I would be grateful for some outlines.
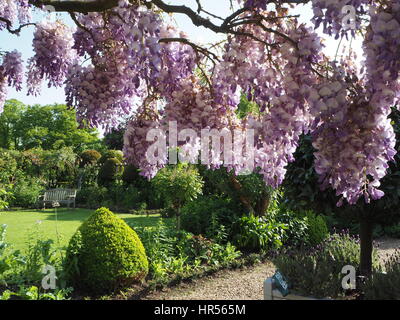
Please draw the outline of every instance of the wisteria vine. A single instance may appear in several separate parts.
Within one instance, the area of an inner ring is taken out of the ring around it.
[[[399,78],[400,62],[400,2],[396,0],[379,1],[361,0],[311,0],[314,16],[312,20],[314,28],[336,38],[363,33],[365,58],[363,71],[346,58],[339,63],[331,63],[323,53],[323,42],[317,31],[297,21],[284,6],[284,2],[275,5],[265,0],[237,0],[243,8],[225,20],[217,30],[228,33],[227,39],[219,46],[221,54],[209,51],[190,42],[187,36],[174,27],[148,3],[145,7],[126,0],[120,0],[114,8],[85,13],[69,12],[76,25],[75,31],[59,20],[45,20],[35,25],[33,45],[34,55],[29,61],[25,75],[21,54],[16,51],[2,53],[0,63],[0,112],[3,108],[9,86],[22,90],[24,74],[29,94],[39,94],[43,82],[58,87],[64,86],[68,105],[76,107],[78,119],[93,126],[114,127],[123,119],[130,118],[124,140],[125,160],[138,166],[145,177],[152,178],[168,161],[167,156],[158,157],[156,162],[149,163],[146,155],[151,144],[146,138],[150,129],[159,129],[162,134],[157,139],[166,139],[170,123],[176,123],[177,130],[190,129],[199,135],[203,128],[229,131],[253,129],[255,133],[255,165],[269,186],[277,187],[283,182],[288,162],[292,161],[301,134],[311,132],[315,151],[315,170],[319,174],[322,188],[332,186],[341,197],[338,205],[346,201],[353,205],[363,196],[366,202],[381,198],[384,194],[379,189],[380,182],[395,154],[395,137],[388,117],[391,107],[397,104],[400,96]],[[25,0],[0,0],[0,30],[12,31],[12,27],[32,22],[31,11],[36,2]],[[241,96],[258,105],[259,112],[239,119],[236,112]],[[211,169],[224,165],[238,173],[243,165],[237,162],[225,164],[221,161],[219,153],[211,153]],[[204,151],[197,141],[179,141],[175,147],[194,151],[194,160]],[[352,8],[355,14],[353,27],[349,29],[345,20],[349,11],[345,8]],[[198,18],[195,23],[207,26],[209,22]]]

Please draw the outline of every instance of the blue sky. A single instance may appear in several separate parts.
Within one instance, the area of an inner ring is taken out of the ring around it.
[[[33,27],[28,27],[23,29],[19,37],[10,34],[4,31],[0,33],[0,50],[5,51],[11,51],[15,49],[19,50],[22,54],[25,63],[33,54],[32,46],[33,32]],[[25,87],[21,92],[17,92],[13,89],[9,87],[8,99],[14,98],[19,100],[26,104],[32,105],[37,103],[40,104],[63,103],[65,102],[64,88],[48,88],[44,83],[41,95],[37,97],[28,96]],[[203,43],[211,43],[223,38],[223,35],[218,35],[206,28],[193,26],[189,18],[181,14],[175,14],[172,18],[179,28],[187,33],[192,40]],[[206,10],[222,17],[227,16],[231,12],[228,0],[201,0]],[[309,5],[300,5],[292,12],[301,15],[300,22],[310,23],[312,12]],[[335,54],[337,48],[338,42],[332,39],[327,39],[325,43],[326,47],[325,52],[329,55]],[[196,0],[175,0],[170,2],[176,4],[182,4],[189,5],[195,9],[196,7]],[[353,46],[361,57],[361,44],[360,40],[353,42]],[[70,25],[74,24],[66,14],[56,14],[63,19]],[[45,15],[37,13],[34,15],[35,21],[40,21]]]

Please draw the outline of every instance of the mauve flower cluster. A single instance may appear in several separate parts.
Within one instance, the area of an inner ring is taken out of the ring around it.
[[[158,161],[150,162],[148,161],[151,156],[146,155],[149,151],[149,147],[154,143],[153,141],[149,142],[145,140],[150,129],[162,129],[160,122],[160,116],[156,108],[156,106],[151,103],[150,104],[141,106],[137,112],[133,120],[128,123],[124,136],[124,146],[123,150],[126,161],[135,165],[141,169],[140,174],[149,179],[153,178],[159,170],[165,166],[167,162],[167,154],[159,155]],[[166,139],[165,131],[160,131],[159,139]]]
[[[314,103],[312,99],[315,95],[313,88],[316,84],[317,78],[310,67],[310,62],[317,62],[323,58],[320,54],[322,45],[319,37],[304,25],[286,30],[291,38],[298,43],[298,50],[294,49],[292,44],[287,42],[281,46],[280,50],[282,59],[287,62],[281,67],[282,78],[280,90],[276,90],[270,100],[270,107],[267,113],[261,118],[261,141],[256,152],[256,165],[261,168],[260,173],[264,175],[266,183],[277,188],[282,182],[285,176],[287,163],[294,160],[293,154],[297,147],[299,138],[302,133],[308,131],[312,118],[310,112],[309,103]]]
[[[21,24],[26,23],[31,19],[31,7],[28,0],[0,0],[0,17],[4,18],[11,22],[11,24],[15,24],[17,21]],[[1,21],[0,24],[0,31],[6,27],[6,23]]]
[[[271,96],[275,95],[282,87],[281,84],[282,77],[277,67],[285,63],[280,54],[279,50],[272,48],[270,53],[264,43],[245,36],[235,36],[228,38],[227,44],[225,44],[222,60],[216,67],[212,81],[215,100],[218,103],[227,106],[228,109],[236,109],[239,102],[241,92],[245,93],[249,99],[257,103],[263,111],[267,108]],[[240,32],[253,34],[260,39],[272,45],[275,41],[280,41],[283,39],[278,39],[271,33],[266,32],[257,26],[247,25],[239,29]],[[274,58],[272,62],[269,55],[273,54]]]
[[[4,55],[2,63],[0,66],[0,114],[3,110],[6,98],[7,92],[7,86],[12,86],[18,91],[22,90],[23,74],[23,62],[21,58],[21,54],[16,50],[8,52]]]
[[[117,125],[121,116],[130,114],[134,98],[143,100],[149,92],[151,87],[157,88],[158,83],[157,79],[161,70],[162,59],[161,52],[161,47],[158,43],[160,28],[162,22],[159,16],[153,12],[138,6],[131,5],[128,1],[122,0],[117,7],[109,12],[106,18],[101,14],[93,13],[78,16],[78,20],[89,32],[81,28],[74,34],[75,48],[80,56],[89,56],[91,64],[85,67],[77,66],[72,69],[65,89],[69,105],[75,106],[79,119],[87,119],[91,125],[97,126],[102,125],[107,128]]]
[[[141,174],[149,178],[153,178],[157,171],[165,166],[167,158],[163,158],[156,163],[149,163],[146,155],[146,151],[152,143],[146,141],[146,135],[149,129],[157,128],[162,129],[164,135],[169,129],[174,130],[169,124],[176,125],[176,135],[183,130],[191,130],[195,135],[194,139],[187,140],[187,137],[179,137],[175,145],[168,145],[172,148],[179,147],[181,151],[190,162],[197,162],[199,159],[200,152],[208,152],[209,163],[209,167],[217,168],[223,163],[223,158],[220,153],[214,153],[208,148],[201,150],[200,139],[202,129],[232,130],[239,126],[239,122],[222,107],[214,102],[209,90],[205,87],[200,85],[196,77],[193,75],[183,79],[176,85],[180,89],[174,91],[167,99],[165,106],[161,112],[156,112],[154,105],[152,109],[142,106],[128,126],[124,141],[124,153],[127,160],[137,166],[141,169]],[[169,132],[170,136],[175,133]]]
[[[317,29],[322,23],[323,27],[323,32],[329,35],[333,35],[337,38],[347,34],[350,30],[352,35],[354,35],[356,30],[360,28],[360,16],[366,14],[367,10],[367,4],[371,2],[370,0],[312,0],[312,4],[314,15],[312,20]],[[342,9],[346,6],[350,6],[354,8],[355,17],[353,21],[346,19],[350,12],[350,11]],[[355,22],[354,28],[348,24],[351,22]]]
[[[393,160],[395,153],[395,137],[393,129],[388,118],[389,113],[383,112],[368,100],[368,95],[364,88],[366,84],[357,78],[354,72],[350,74],[338,68],[335,72],[335,78],[330,82],[322,83],[319,93],[321,97],[319,123],[313,134],[313,146],[318,150],[315,154],[315,170],[321,175],[322,187],[326,187],[330,183],[338,195],[342,194],[343,198],[338,203],[339,207],[345,198],[350,204],[355,204],[360,196],[364,196],[366,202],[370,202],[370,198],[375,200],[380,198],[385,194],[377,188],[381,185],[379,181],[385,176],[389,161]],[[353,93],[349,95],[350,89],[351,87]]]
[[[259,118],[250,117],[245,121],[247,128],[255,130],[256,138],[256,166],[260,167],[265,180],[270,185],[276,187],[283,181],[288,161],[292,161],[299,137],[309,126],[311,120],[307,100],[317,79],[311,68],[310,63],[315,63],[322,59],[320,53],[322,46],[319,37],[310,30],[302,26],[298,26],[293,24],[285,25],[281,24],[278,30],[283,33],[288,34],[298,46],[299,50],[290,42],[277,35],[265,32],[260,28],[248,25],[239,31],[253,34],[271,44],[270,50],[261,42],[242,36],[232,37],[226,46],[222,62],[217,66],[213,82],[216,102],[228,106],[230,110],[236,108],[241,92],[247,93],[248,99],[257,103],[265,113]],[[273,61],[269,58],[273,54]],[[279,42],[280,46],[273,45]]]
[[[67,25],[58,20],[54,22],[46,20],[37,25],[34,33],[33,46],[35,54],[29,61],[29,69],[27,76],[28,94],[37,95],[40,91],[41,81],[47,78],[49,87],[54,86],[58,87],[63,84],[70,68],[76,60],[76,52],[72,48],[73,44],[72,31]]]
[[[29,0],[17,0],[18,8],[18,19],[20,24],[28,23],[31,20],[32,16],[31,17],[32,6],[33,5],[29,4]]]
[[[388,6],[384,9],[371,8],[371,23],[366,35],[363,46],[366,57],[365,63],[367,87],[368,94],[372,104],[378,109],[382,109],[385,114],[390,112],[390,107],[392,106],[400,91],[400,87],[398,82],[400,67],[400,1],[391,1]]]
[[[172,121],[177,123],[177,128],[178,132],[184,129],[190,129],[195,131],[197,137],[201,137],[201,129],[217,130],[226,129],[233,129],[235,121],[229,112],[221,105],[215,103],[207,87],[201,86],[195,76],[191,76],[181,81],[179,85],[180,90],[173,92],[164,109],[164,114],[163,121],[165,128]],[[200,145],[198,140],[194,141],[184,141],[177,144],[190,156],[193,162],[197,157],[200,151]],[[210,161],[209,165],[214,168],[218,168],[223,161],[220,153],[213,153],[208,148],[201,151],[208,152]]]
[[[19,91],[22,89],[23,79],[24,74],[23,69],[24,71],[23,61],[21,57],[21,53],[16,50],[6,53],[3,59],[2,67],[3,69],[2,74],[8,77],[8,85],[15,87],[16,90]]]
[[[161,43],[161,49],[160,53],[162,62],[161,69],[153,80],[156,84],[154,89],[166,100],[170,100],[173,93],[181,90],[181,86],[184,82],[184,80],[193,75],[196,65],[198,59],[194,50],[190,45],[172,41],[172,42]],[[182,32],[178,32],[175,27],[163,25],[161,28],[160,38],[181,38],[185,39],[188,37]]]
[[[71,67],[65,86],[67,104],[76,107],[77,111],[77,119],[80,121],[86,120],[90,126],[103,126],[108,130],[110,126],[114,127],[119,124],[118,118],[130,113],[132,105],[125,91],[126,87],[122,79],[117,77],[117,75],[134,76],[121,64],[117,68],[112,65],[108,65],[107,61],[104,61],[104,68],[100,65],[95,66],[91,65],[86,67],[78,65]],[[99,57],[97,60],[104,59],[108,59]]]
[[[318,92],[315,98],[316,103],[312,106],[312,112],[316,117],[314,125],[316,128],[313,132],[313,146],[316,150],[315,154],[315,170],[320,175],[321,188],[324,189],[330,184],[336,190],[338,195],[341,194],[351,202],[359,198],[359,192],[362,192],[365,182],[366,177],[363,169],[364,161],[361,161],[364,157],[362,148],[363,144],[361,137],[359,139],[357,132],[358,127],[349,120],[349,105],[351,102],[347,92],[348,86],[345,81],[345,74],[339,70],[334,70],[333,76],[319,85]]]
[[[220,129],[228,125],[228,120],[224,117],[225,111],[221,106],[214,103],[209,91],[206,87],[199,85],[198,81],[194,75],[185,79],[183,79],[179,85],[181,89],[172,93],[170,100],[166,105],[164,111],[164,117],[166,121],[176,121],[178,125],[178,130],[185,128],[196,130],[199,134],[201,129],[212,128]]]

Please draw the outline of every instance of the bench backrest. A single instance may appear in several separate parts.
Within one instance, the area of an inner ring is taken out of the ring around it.
[[[59,201],[71,199],[74,197],[76,197],[76,190],[72,189],[52,189],[45,191],[44,197],[44,201]]]

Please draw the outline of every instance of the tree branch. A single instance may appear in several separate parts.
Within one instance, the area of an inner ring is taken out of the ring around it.
[[[20,25],[17,29],[14,29],[13,30],[11,21],[2,17],[0,17],[0,21],[5,23],[8,31],[9,32],[13,34],[19,35],[19,34],[23,28],[27,26],[36,25],[35,23],[28,23]]]
[[[199,52],[210,59],[210,60],[214,60],[212,59],[219,61],[218,56],[205,48],[199,46],[185,38],[162,38],[158,41],[161,43],[175,42],[179,42],[190,46],[196,51]]]
[[[56,12],[77,12],[81,13],[98,12],[102,12],[113,8],[118,6],[118,0],[85,0],[81,1],[77,0],[69,0],[65,1],[61,0],[29,0],[29,3],[36,7],[41,8],[44,6],[53,6]]]

